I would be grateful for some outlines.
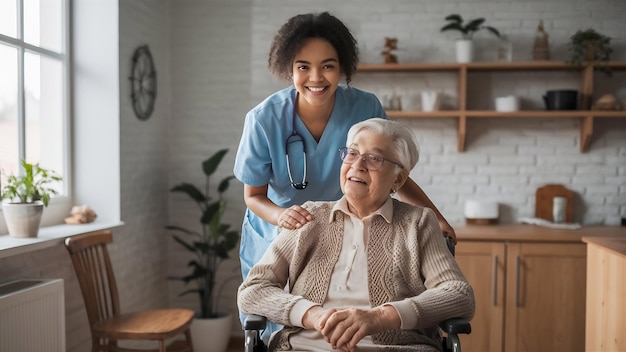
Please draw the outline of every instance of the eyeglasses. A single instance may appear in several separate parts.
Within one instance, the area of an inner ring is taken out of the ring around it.
[[[365,165],[368,170],[376,170],[380,169],[385,161],[387,161],[401,168],[405,168],[401,164],[385,158],[384,157],[371,154],[361,154],[356,150],[352,148],[345,147],[340,149],[340,157],[344,164],[351,164],[355,163],[358,159],[363,160]]]

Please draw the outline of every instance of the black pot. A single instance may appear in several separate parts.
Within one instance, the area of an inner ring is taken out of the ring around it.
[[[543,97],[544,102],[547,110],[577,110],[578,95],[579,95],[577,90],[549,90]]]

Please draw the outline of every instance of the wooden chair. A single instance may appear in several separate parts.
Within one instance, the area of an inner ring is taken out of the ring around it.
[[[88,317],[92,338],[92,352],[130,351],[157,351],[161,352],[172,351],[193,351],[191,338],[190,327],[193,317],[193,311],[185,309],[165,309],[149,310],[124,314],[120,313],[120,303],[115,278],[107,248],[107,244],[112,242],[112,235],[110,231],[98,231],[67,238],[65,245],[70,254],[82,293]],[[158,341],[158,349],[146,350],[128,349],[118,346],[119,340],[143,340]],[[166,340],[176,337],[184,333],[185,340],[178,339],[166,347]]]

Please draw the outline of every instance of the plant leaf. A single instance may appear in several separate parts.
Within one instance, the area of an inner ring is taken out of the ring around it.
[[[189,243],[179,237],[175,235],[173,235],[174,240],[182,246],[190,251],[195,252],[195,247]]]
[[[449,30],[455,30],[465,33],[465,29],[458,23],[449,23],[441,28],[441,32]]]
[[[225,242],[229,251],[235,248],[237,245],[239,241],[239,235],[238,231],[234,231],[227,232],[224,236],[226,240]]]
[[[445,17],[445,20],[449,21],[453,21],[459,24],[461,24],[463,21],[462,17],[458,14],[452,14]]]
[[[472,20],[465,26],[465,30],[468,32],[472,31],[476,31],[480,29],[480,27],[485,21],[485,19],[483,18],[479,18]]]
[[[201,223],[207,225],[211,223],[214,217],[214,216],[218,214],[221,206],[221,202],[217,201],[208,205],[203,213],[203,214],[201,218]]]
[[[221,194],[225,192],[229,187],[229,184],[231,180],[235,178],[235,176],[232,176],[231,174],[231,176],[224,178],[220,183],[218,187],[218,192]]]
[[[216,170],[223,158],[226,153],[227,153],[228,149],[222,149],[206,160],[202,163],[203,171],[206,176],[211,176]]]
[[[204,202],[206,199],[204,195],[195,185],[188,183],[183,183],[174,187],[169,191],[172,192],[178,192],[187,194],[188,196],[192,198],[195,202],[200,203]]]
[[[501,35],[499,31],[493,27],[489,26],[486,26],[482,28],[485,28],[492,33],[498,37],[502,36]]]

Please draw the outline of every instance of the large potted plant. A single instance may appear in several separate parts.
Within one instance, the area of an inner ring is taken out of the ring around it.
[[[199,207],[200,213],[198,230],[177,226],[167,225],[167,229],[174,230],[173,239],[180,245],[193,254],[193,258],[188,262],[189,274],[181,277],[170,277],[170,279],[182,281],[193,286],[179,295],[195,294],[199,297],[200,309],[192,325],[192,332],[195,351],[225,351],[230,335],[232,317],[230,313],[219,310],[218,301],[224,282],[218,284],[216,280],[219,269],[223,261],[229,258],[229,252],[237,246],[240,237],[238,230],[230,230],[230,225],[222,222],[227,203],[223,196],[234,176],[227,176],[220,181],[216,189],[216,194],[210,195],[210,180],[228,150],[224,149],[217,152],[202,163],[202,169],[205,180],[203,188],[199,188],[190,183],[182,183],[171,188],[171,192],[184,194]]]
[[[598,32],[592,28],[584,30],[579,30],[571,36],[567,45],[568,51],[566,62],[573,65],[579,66],[588,63],[594,64],[595,68],[603,71],[609,74],[611,73],[608,67],[602,63],[609,62],[613,51],[610,45],[611,38]]]
[[[61,181],[62,178],[52,171],[43,168],[36,164],[27,163],[25,160],[21,160],[21,165],[23,169],[23,175],[8,175],[5,186],[0,189],[0,200],[7,199],[10,201],[2,203],[2,209],[9,233],[13,237],[36,237],[38,232],[44,207],[48,205],[52,196],[58,194],[58,191],[53,187],[55,183]]]
[[[473,61],[473,44],[472,40],[475,33],[481,30],[486,30],[492,33],[498,37],[500,37],[500,32],[496,29],[494,27],[485,25],[485,18],[478,18],[465,22],[461,15],[457,14],[451,14],[444,18],[449,22],[440,29],[441,32],[450,31],[457,31],[461,33],[461,39],[457,40],[456,45],[457,62],[461,63]]]

